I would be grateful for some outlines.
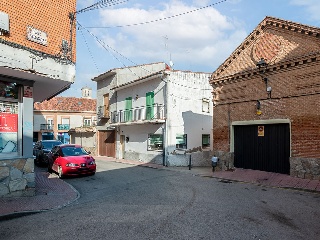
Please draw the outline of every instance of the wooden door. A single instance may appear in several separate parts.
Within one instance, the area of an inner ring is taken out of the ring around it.
[[[99,155],[102,156],[115,157],[115,131],[100,131],[99,134]]]

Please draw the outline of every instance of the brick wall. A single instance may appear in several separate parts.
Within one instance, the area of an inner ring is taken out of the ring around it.
[[[236,82],[232,82],[219,86],[219,92],[215,96],[218,105],[214,107],[213,118],[213,144],[214,150],[218,150],[229,151],[229,125],[234,121],[265,120],[268,119],[290,119],[291,123],[292,157],[301,157],[320,158],[320,63],[318,59],[316,62],[311,62],[292,67],[266,74],[269,80],[269,84],[272,88],[271,99],[268,99],[265,84],[259,75],[249,78]],[[256,108],[257,100],[260,100],[262,115],[256,115]]]
[[[10,34],[8,35],[0,36],[0,38],[10,42],[13,42],[23,46],[53,55],[59,54],[61,45],[63,39],[70,41],[70,25],[69,12],[76,12],[76,0],[39,0],[35,1],[25,0],[1,0],[0,11],[7,13],[10,19]],[[29,26],[47,33],[47,38],[48,44],[46,46],[27,40],[26,35],[27,35],[27,26]],[[73,54],[72,61],[75,62],[76,31],[75,24],[73,27],[72,48],[74,49]]]

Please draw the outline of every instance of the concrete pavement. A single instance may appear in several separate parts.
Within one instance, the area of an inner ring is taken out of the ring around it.
[[[36,192],[35,196],[29,197],[4,197],[0,198],[0,221],[29,214],[61,208],[70,204],[80,197],[78,192],[70,185],[56,176],[58,175],[46,173],[46,169],[35,167],[36,185]],[[320,180],[315,180],[301,179],[282,174],[245,169],[236,169],[233,171],[216,171],[212,173],[212,167],[192,167],[190,170],[189,167],[167,167],[160,165],[148,163],[144,163],[137,161],[123,160],[107,157],[96,156],[95,160],[109,161],[145,167],[168,170],[171,171],[177,171],[197,176],[218,178],[222,181],[233,181],[242,182],[272,187],[287,188],[298,190],[310,191],[320,193]]]

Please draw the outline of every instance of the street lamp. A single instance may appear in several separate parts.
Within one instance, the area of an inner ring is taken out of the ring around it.
[[[268,86],[268,79],[269,78],[265,77],[265,73],[268,65],[265,60],[264,58],[261,58],[259,62],[256,65],[262,77],[262,79],[265,83],[266,87],[266,90],[268,94],[268,98],[271,98],[271,93],[272,89],[271,86]]]

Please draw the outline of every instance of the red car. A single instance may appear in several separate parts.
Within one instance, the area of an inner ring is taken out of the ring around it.
[[[74,144],[64,144],[53,147],[51,151],[48,155],[48,172],[54,172],[58,173],[60,179],[65,176],[70,175],[94,175],[96,171],[96,165],[95,160],[90,154],[90,152],[86,152],[80,145]]]

